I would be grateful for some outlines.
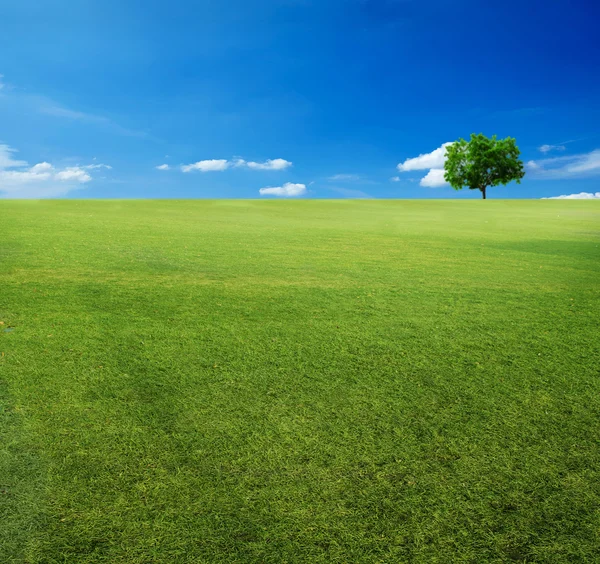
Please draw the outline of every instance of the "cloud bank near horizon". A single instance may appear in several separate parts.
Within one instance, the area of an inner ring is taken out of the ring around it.
[[[56,167],[52,164],[44,161],[31,166],[26,161],[15,158],[17,150],[5,144],[0,144],[0,193],[1,197],[22,198],[46,198],[63,196],[87,183],[93,180],[90,171],[102,168],[110,169],[110,165],[100,164],[81,165],[62,167]]]
[[[289,183],[289,182],[277,187],[271,187],[261,188],[259,191],[260,195],[267,196],[290,197],[297,197],[306,194],[306,185],[299,183]]]

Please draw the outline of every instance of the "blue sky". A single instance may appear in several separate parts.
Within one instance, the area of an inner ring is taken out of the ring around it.
[[[164,1],[0,0],[0,197],[156,198],[365,197],[390,198],[478,198],[479,192],[441,187],[438,169],[443,166],[443,144],[476,132],[516,137],[528,172],[522,184],[489,189],[489,197],[541,197],[600,192],[600,5],[590,0],[506,0],[498,3],[479,0],[293,0],[168,2]]]

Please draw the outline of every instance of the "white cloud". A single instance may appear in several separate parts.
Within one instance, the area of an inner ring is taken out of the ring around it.
[[[59,172],[55,175],[55,179],[61,181],[74,181],[80,183],[85,183],[91,181],[91,177],[83,168],[79,167],[68,167],[63,170]]]
[[[30,171],[33,173],[45,173],[49,172],[53,170],[53,166],[49,163],[47,162],[43,162],[37,164],[32,167],[31,167]]]
[[[246,167],[255,170],[284,170],[293,165],[292,162],[280,158],[272,159],[267,159],[265,162],[261,163],[253,161],[247,161],[241,158],[235,158],[230,164],[232,166],[237,168],[242,167]]]
[[[79,187],[83,183],[88,181],[92,178],[83,171],[83,175],[74,176],[70,174],[65,175],[63,171],[56,172],[53,167],[48,168],[36,165],[28,170],[0,170],[0,196],[11,198],[45,198],[62,196]],[[43,166],[48,163],[39,163]]]
[[[0,170],[8,168],[26,166],[27,162],[26,161],[16,160],[13,159],[12,155],[18,151],[5,144],[0,144]]]
[[[25,161],[14,160],[11,155],[17,151],[6,145],[0,145],[0,196],[16,198],[40,198],[61,196],[92,180],[91,175],[85,170],[102,167],[111,168],[107,165],[98,165],[76,166],[57,169],[50,163],[42,162],[29,167]]]
[[[199,161],[195,163],[187,165],[182,165],[181,170],[187,173],[195,170],[199,170],[202,172],[223,171],[230,167],[230,163],[225,159],[211,159],[209,160],[205,160]]]
[[[444,167],[446,159],[446,148],[452,144],[452,142],[446,142],[430,153],[422,154],[417,157],[406,159],[404,162],[397,165],[397,169],[401,172],[416,171],[430,169],[426,175],[420,181],[420,185],[426,187],[440,187],[448,184],[444,179]],[[400,181],[400,177],[396,176],[390,180],[394,182]]]
[[[542,198],[543,199],[600,199],[600,192],[592,193],[581,192],[577,194],[563,195],[558,196],[554,197]]]
[[[203,172],[216,171],[222,171],[228,168],[233,167],[237,168],[244,167],[254,170],[284,170],[293,165],[292,162],[280,158],[274,159],[269,159],[262,163],[251,161],[247,161],[241,158],[234,158],[233,160],[221,159],[202,160],[195,163],[181,166],[182,172],[190,172],[194,170],[199,170]],[[162,168],[156,167],[162,170],[168,170],[168,168]],[[168,165],[160,165],[164,167]]]
[[[262,195],[270,195],[282,197],[291,197],[300,196],[306,193],[306,184],[297,184],[289,182],[280,187],[272,187],[262,188],[258,191]]]
[[[543,159],[536,161],[533,160],[526,163],[526,170],[533,178],[550,179],[557,179],[580,178],[600,175],[600,149],[596,149],[588,153]]]
[[[335,182],[336,181],[356,181],[360,180],[360,176],[357,174],[336,174],[326,179],[329,181]]]
[[[426,176],[421,179],[419,184],[424,187],[439,187],[444,186],[448,184],[444,178],[444,169],[430,169]]]
[[[554,145],[544,144],[538,148],[539,151],[543,153],[547,153],[553,150],[562,151],[563,151],[567,148],[563,145]]]
[[[170,166],[167,164],[163,164],[155,167],[157,170],[164,171],[170,170]]]
[[[4,87],[4,85],[3,81],[4,75],[2,74],[0,74],[0,89],[1,91]]]
[[[279,158],[274,159],[269,159],[263,163],[254,162],[252,161],[245,163],[248,168],[255,170],[284,170],[291,166],[292,166],[292,162]],[[238,162],[243,160],[244,159],[239,159]]]
[[[452,144],[451,142],[447,142],[437,149],[428,154],[422,154],[417,157],[406,159],[404,162],[397,165],[397,169],[401,172],[430,169],[439,169],[444,167],[446,147]]]
[[[18,187],[19,185],[41,180],[44,181],[50,179],[52,175],[50,172],[38,172],[34,171],[35,167],[26,171],[0,171],[0,190],[9,191],[8,188],[13,187]]]

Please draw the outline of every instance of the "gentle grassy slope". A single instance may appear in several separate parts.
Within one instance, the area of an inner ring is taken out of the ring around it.
[[[0,202],[0,352],[0,562],[4,563],[379,562],[593,562],[600,552],[600,380],[599,375],[600,201],[478,201],[180,201],[92,201]]]

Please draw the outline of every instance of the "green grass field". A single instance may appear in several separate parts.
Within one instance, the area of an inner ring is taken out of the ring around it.
[[[597,562],[600,551],[600,201],[1,201],[0,217],[0,563],[306,563]]]

